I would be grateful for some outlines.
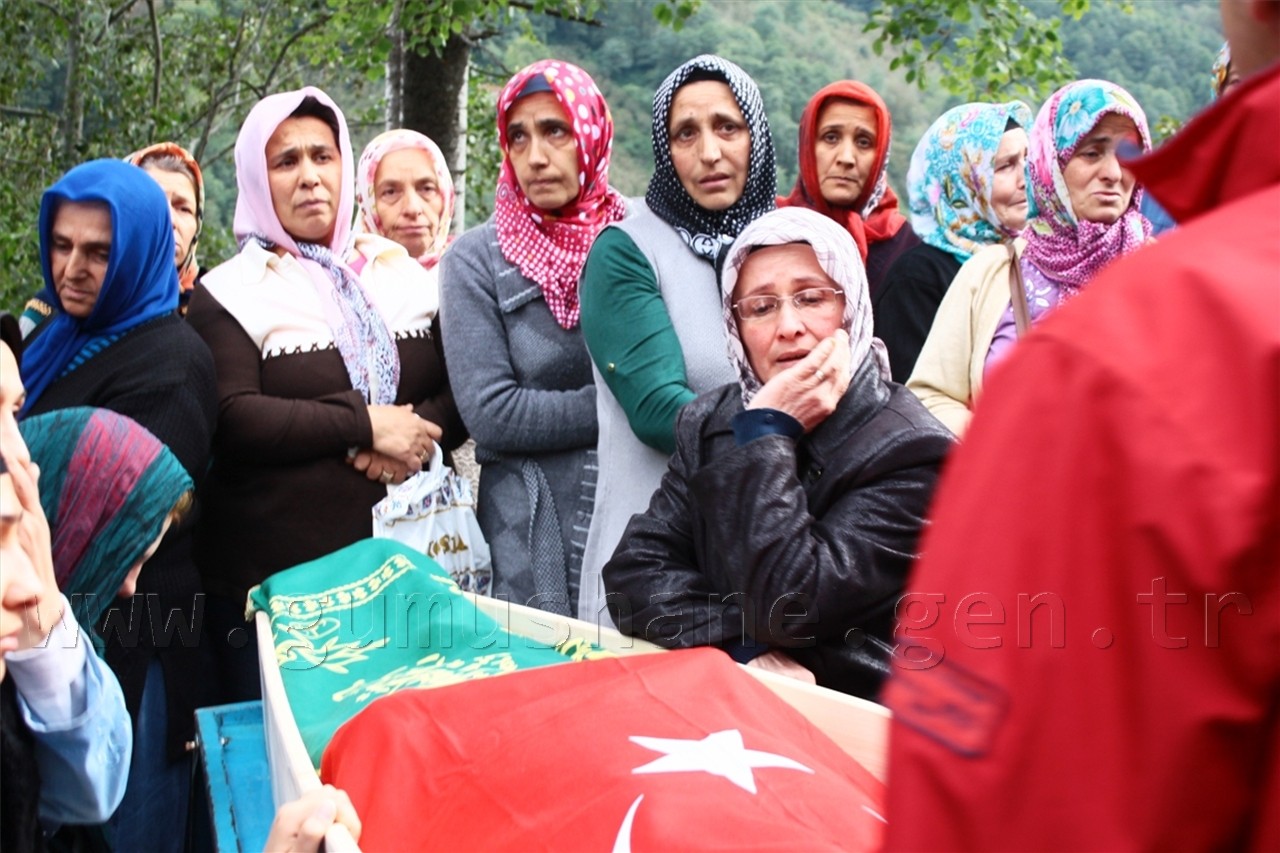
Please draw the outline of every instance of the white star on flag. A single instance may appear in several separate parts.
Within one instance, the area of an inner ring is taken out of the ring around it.
[[[752,768],[782,768],[802,771],[812,774],[813,770],[791,759],[776,754],[744,748],[744,743],[740,730],[733,729],[713,733],[700,740],[673,739],[633,736],[628,739],[644,748],[665,754],[661,757],[633,770],[632,774],[644,774],[674,772],[705,772],[722,777],[755,795],[757,791]]]

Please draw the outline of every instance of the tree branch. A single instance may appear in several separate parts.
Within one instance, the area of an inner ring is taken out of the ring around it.
[[[0,104],[0,114],[3,114],[27,118],[36,118],[55,121],[60,120],[58,115],[45,110],[36,109],[17,106]]]
[[[509,0],[509,6],[530,11],[535,11],[547,16],[595,27],[602,27],[603,25],[599,20],[570,13],[563,12],[553,9],[536,9],[534,3],[529,0]]]
[[[161,81],[163,68],[163,54],[161,36],[155,5],[155,0],[147,0],[148,9],[152,31],[154,64],[152,92],[152,133],[155,133],[155,113],[159,106]]]

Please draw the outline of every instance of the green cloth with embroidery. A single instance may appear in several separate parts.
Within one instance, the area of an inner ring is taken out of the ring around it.
[[[276,658],[295,720],[311,758],[316,767],[335,730],[374,700],[400,689],[434,687],[552,664],[610,655],[582,639],[570,638],[555,647],[511,633],[472,603],[446,572],[430,558],[388,539],[367,539],[316,560],[276,573],[249,592],[250,607],[270,615]]]

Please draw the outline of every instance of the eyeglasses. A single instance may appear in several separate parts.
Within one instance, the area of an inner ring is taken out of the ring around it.
[[[842,301],[846,294],[841,290],[830,288],[808,288],[794,293],[787,297],[772,295],[762,295],[747,297],[731,305],[735,313],[742,321],[750,323],[760,323],[772,320],[776,317],[784,300],[789,300],[798,312],[805,316],[817,317],[826,315]]]

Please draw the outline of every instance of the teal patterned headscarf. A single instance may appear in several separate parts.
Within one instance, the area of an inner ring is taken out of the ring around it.
[[[995,155],[1010,120],[1025,129],[1031,128],[1032,109],[1021,101],[1003,103],[967,103],[948,110],[930,126],[913,153],[907,178],[912,227],[925,243],[950,253],[963,262],[980,249],[1014,235],[1003,226],[992,206]]]
[[[72,603],[77,620],[84,626],[95,626],[114,599],[127,574],[159,536],[165,522],[180,499],[194,484],[174,454],[156,437],[130,418],[102,409],[75,407],[33,416],[20,422],[20,431],[40,469],[39,496],[50,526],[55,574],[59,588]]]

